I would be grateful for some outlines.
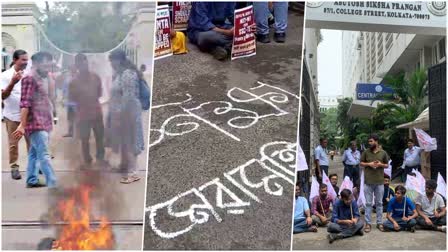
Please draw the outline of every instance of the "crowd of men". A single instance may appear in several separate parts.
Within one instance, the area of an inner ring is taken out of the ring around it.
[[[254,15],[256,25],[250,27],[250,32],[254,33],[258,42],[263,43],[270,43],[270,28],[272,27],[274,31],[273,40],[278,43],[284,43],[286,40],[286,32],[288,24],[288,2],[255,2],[251,3],[247,2],[192,2],[191,7],[186,34],[190,42],[195,45],[203,52],[212,54],[215,59],[221,60],[225,60],[230,57],[234,33],[234,16],[235,10],[246,6],[253,5]],[[183,48],[185,43],[178,43],[179,40],[186,40],[186,37],[180,32],[172,33],[172,39],[176,42],[172,44],[174,53],[178,51],[182,53],[187,52]]]
[[[328,174],[329,166],[327,147],[328,139],[321,139],[320,144],[315,150],[315,173],[320,182],[318,194],[309,200],[301,196],[301,186],[296,184],[296,198],[294,212],[294,233],[311,232],[318,232],[318,227],[327,227],[328,239],[331,244],[336,240],[358,235],[362,236],[372,230],[372,212],[376,211],[376,226],[381,232],[394,231],[406,231],[415,232],[416,228],[446,232],[446,197],[436,192],[437,183],[434,179],[426,180],[424,194],[418,194],[414,200],[406,195],[407,189],[404,185],[398,185],[394,188],[390,187],[391,177],[383,171],[389,167],[390,158],[380,145],[378,136],[374,134],[368,137],[369,148],[361,152],[357,150],[356,142],[352,141],[349,148],[343,152],[342,158],[344,169],[344,177],[348,177],[353,182],[353,189],[344,189],[335,197],[328,193],[328,183],[322,182],[323,173]],[[419,155],[422,150],[414,145],[413,140],[408,140],[408,147],[404,153],[402,173],[415,177],[413,170],[420,171],[420,162]],[[335,192],[339,192],[337,185],[338,178],[336,174],[332,174],[328,177]],[[365,204],[358,205],[360,187],[364,189]],[[363,166],[364,182],[361,186],[360,171]],[[382,219],[385,212],[385,220]]]
[[[53,188],[57,186],[57,180],[49,151],[49,144],[54,125],[55,101],[57,85],[63,87],[67,112],[68,126],[68,132],[64,137],[78,137],[81,143],[81,152],[83,159],[82,169],[91,167],[93,160],[90,152],[89,141],[92,130],[96,144],[96,164],[103,166],[108,164],[105,160],[105,144],[112,148],[114,152],[121,152],[121,162],[120,167],[125,174],[120,182],[128,184],[140,180],[136,173],[136,166],[135,159],[142,151],[144,147],[141,117],[142,108],[139,99],[140,82],[142,78],[141,74],[127,58],[124,52],[119,50],[112,52],[109,56],[110,63],[114,73],[110,95],[111,99],[108,108],[107,118],[104,120],[101,105],[99,101],[103,90],[101,79],[97,74],[90,70],[87,55],[80,53],[74,57],[74,63],[70,66],[68,71],[55,71],[55,64],[51,53],[41,51],[32,55],[30,65],[28,53],[23,50],[16,50],[13,54],[13,60],[10,68],[2,73],[1,79],[2,101],[2,118],[6,126],[9,149],[9,163],[12,179],[17,180],[21,179],[19,159],[19,141],[24,137],[27,147],[26,188],[43,187]],[[104,121],[109,134],[105,137],[105,128]],[[44,174],[45,181],[40,179],[39,174]]]

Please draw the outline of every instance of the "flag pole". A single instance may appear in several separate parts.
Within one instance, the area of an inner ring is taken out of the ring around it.
[[[404,202],[403,216],[403,218],[407,216],[405,216],[406,210],[406,197],[405,195]]]
[[[353,215],[352,202],[350,203],[351,217],[353,220]]]

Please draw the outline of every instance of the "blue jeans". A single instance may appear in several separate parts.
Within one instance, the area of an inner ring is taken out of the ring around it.
[[[38,179],[39,171],[38,164],[40,165],[40,169],[44,175],[46,179],[46,183],[49,188],[56,186],[56,178],[52,167],[50,163],[51,158],[48,149],[49,133],[45,131],[34,131],[30,136],[30,142],[31,140],[30,149],[28,155],[27,178],[26,182],[30,185],[38,184]]]
[[[309,225],[306,223],[306,219],[301,219],[303,220],[294,220],[294,228],[293,232],[294,234],[299,233],[308,232],[311,225]]]
[[[365,220],[367,224],[371,224],[371,219],[372,207],[373,195],[375,199],[376,212],[377,216],[377,224],[382,224],[383,205],[382,198],[383,200],[384,190],[384,185],[382,184],[365,184],[364,187],[364,192],[366,201],[366,205]]]
[[[394,219],[398,224],[400,227],[400,231],[402,231],[415,226],[417,223],[416,219],[412,219],[406,222],[407,221],[403,221],[401,217],[397,218],[394,218]],[[384,225],[385,229],[394,231],[394,227],[392,222],[388,220],[386,220],[383,225]]]
[[[268,6],[268,2],[254,2],[253,4],[255,19],[257,27],[257,34],[264,35],[269,34],[269,30],[268,19],[270,12]],[[288,2],[274,2],[274,13],[275,21],[274,28],[276,33],[285,33],[287,27],[288,9]]]
[[[363,229],[364,225],[364,220],[363,222],[360,218],[356,224],[351,226],[345,225],[341,225],[333,222],[329,224],[328,229],[327,227],[327,232],[332,233],[340,234],[343,238],[346,238],[351,237],[358,233],[359,231]]]

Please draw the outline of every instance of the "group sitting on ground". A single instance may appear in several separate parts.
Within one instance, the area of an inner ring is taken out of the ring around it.
[[[365,221],[361,217],[357,202],[352,192],[348,189],[343,189],[337,199],[332,199],[328,194],[328,186],[322,182],[319,187],[319,194],[311,199],[311,208],[305,197],[300,196],[300,187],[296,185],[296,199],[294,213],[294,234],[306,232],[318,232],[317,227],[327,227],[328,239],[331,244],[336,240],[351,237],[355,235],[364,235]],[[386,215],[386,219],[382,224],[384,228],[382,232],[399,231],[406,231],[413,232],[417,229],[433,230],[437,231],[446,232],[446,210],[444,198],[436,192],[437,186],[437,182],[431,179],[426,181],[424,194],[420,194],[414,202],[411,198],[406,196],[407,189],[401,185],[396,186],[394,190],[390,185],[390,177],[384,174],[384,193],[383,202]]]

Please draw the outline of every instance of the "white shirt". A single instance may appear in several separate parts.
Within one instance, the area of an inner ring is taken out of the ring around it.
[[[15,84],[11,92],[10,96],[3,100],[4,106],[2,113],[3,117],[16,122],[20,122],[20,110],[21,88],[21,80]],[[16,72],[13,66],[11,68],[1,73],[1,90],[5,90],[9,84],[13,76]]]
[[[359,151],[357,150],[356,150],[353,152],[351,148],[349,148],[344,152],[342,161],[346,161],[344,162],[348,165],[359,165],[360,163],[360,159],[361,155]]]

